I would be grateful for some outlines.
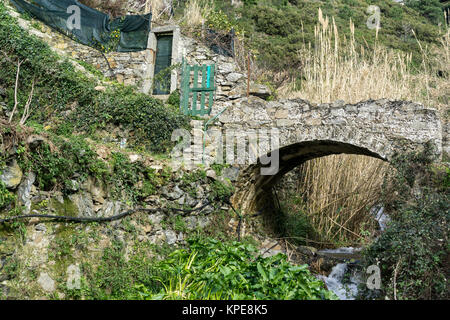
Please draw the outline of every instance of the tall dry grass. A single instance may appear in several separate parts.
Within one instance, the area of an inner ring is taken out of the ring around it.
[[[362,100],[384,98],[410,100],[422,103],[428,106],[442,109],[448,106],[440,98],[442,93],[449,93],[449,85],[448,78],[441,78],[437,76],[437,69],[448,74],[450,70],[449,49],[450,28],[446,30],[441,39],[441,46],[437,48],[425,47],[417,40],[423,56],[421,70],[417,70],[412,67],[412,55],[388,49],[376,43],[372,51],[362,46],[358,46],[355,40],[353,24],[350,20],[350,37],[340,36],[339,31],[333,18],[323,17],[319,8],[319,23],[315,28],[315,43],[313,49],[311,44],[305,45],[300,54],[304,63],[300,72],[303,78],[299,88],[292,82],[288,82],[277,91],[282,98],[302,98],[318,103],[342,100],[353,104]],[[436,57],[432,57],[433,50]]]
[[[189,0],[186,5],[183,16],[180,22],[186,26],[192,28],[200,26],[205,23],[208,16],[213,10],[213,5],[212,1],[208,0]]]
[[[305,45],[301,53],[304,65],[301,71],[303,79],[299,90],[291,81],[279,89],[278,94],[284,98],[300,98],[319,103],[343,100],[349,103],[355,103],[363,100],[384,98],[416,101],[438,109],[444,114],[448,112],[449,86],[448,76],[450,73],[449,46],[450,33],[448,27],[441,40],[441,45],[439,49],[424,47],[418,40],[423,56],[422,67],[420,71],[412,69],[412,55],[393,51],[377,44],[372,51],[357,46],[354,35],[354,25],[350,22],[350,38],[341,37],[334,20],[323,16],[319,9],[319,23],[315,29],[315,45]],[[297,194],[302,194],[306,202],[300,210],[309,217],[319,235],[320,240],[326,242],[349,242],[361,240],[369,233],[373,233],[375,225],[369,213],[371,207],[377,204],[381,196],[381,185],[389,166],[380,160],[364,156],[348,155],[336,155],[308,161],[299,169]],[[436,60],[430,58],[434,49]],[[436,74],[440,69],[441,77]]]
[[[293,175],[297,180],[297,185],[291,197],[298,199],[300,194],[303,201],[294,201],[293,205],[288,197],[284,202],[289,209],[306,215],[316,233],[311,240],[321,243],[333,243],[342,245],[366,242],[373,236],[377,228],[377,224],[370,212],[371,208],[378,204],[383,191],[382,188],[387,166],[384,162],[365,156],[342,155],[318,158],[301,165]]]

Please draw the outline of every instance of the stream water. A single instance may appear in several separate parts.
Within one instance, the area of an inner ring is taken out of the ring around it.
[[[357,271],[357,269],[352,267],[354,263],[358,263],[360,255],[361,248],[345,247],[341,247],[343,248],[322,250],[318,252],[320,254],[344,260],[352,260],[356,261],[351,263],[345,262],[339,263],[332,268],[332,270],[328,276],[319,275],[318,277],[325,282],[327,288],[335,293],[340,300],[354,300],[358,293],[358,286],[362,281],[361,273]]]
[[[324,281],[328,289],[334,292],[340,300],[354,300],[358,293],[358,286],[363,280],[362,274],[360,268],[353,267],[358,264],[361,258],[360,252],[363,248],[343,247],[342,248],[321,250],[317,253],[327,256],[352,262],[345,262],[339,263],[332,268],[332,270],[328,276],[319,275],[318,278]],[[388,215],[384,211],[384,206],[376,206],[371,209],[370,213],[374,216],[379,225],[380,231],[383,232],[386,228],[387,224],[390,220]]]

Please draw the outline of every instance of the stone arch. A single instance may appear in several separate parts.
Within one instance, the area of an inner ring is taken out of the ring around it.
[[[279,155],[279,166],[277,172],[272,175],[265,175],[260,173],[263,166],[258,158],[257,162],[241,169],[240,175],[235,185],[236,191],[232,199],[234,205],[240,208],[244,212],[251,212],[257,210],[257,206],[256,202],[261,199],[267,200],[267,196],[271,189],[285,174],[309,160],[335,154],[347,154],[364,155],[380,159],[384,161],[388,161],[388,159],[375,151],[369,149],[365,147],[332,140],[312,140],[295,143],[285,146],[277,150]]]
[[[440,118],[437,111],[416,103],[403,101],[371,100],[353,104],[338,103],[315,105],[301,99],[267,102],[260,99],[250,98],[234,102],[219,118],[222,129],[230,128],[243,131],[268,130],[275,128],[279,131],[279,144],[275,149],[267,143],[258,153],[258,159],[275,151],[279,151],[280,164],[278,172],[272,176],[264,176],[259,173],[261,163],[240,166],[240,175],[235,184],[236,192],[232,199],[233,204],[245,213],[253,212],[255,200],[264,198],[263,194],[287,172],[306,161],[319,157],[335,154],[359,154],[390,161],[397,154],[422,151],[428,143],[435,149],[431,157],[440,159],[442,151],[442,130]]]

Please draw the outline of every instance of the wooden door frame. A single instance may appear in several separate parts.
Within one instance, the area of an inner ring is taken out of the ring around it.
[[[143,92],[147,94],[151,94],[152,85],[154,76],[157,42],[157,35],[162,33],[164,34],[171,33],[173,36],[171,65],[177,64],[181,62],[181,58],[179,54],[181,35],[180,29],[178,25],[170,25],[168,26],[164,26],[152,28],[151,32],[149,33],[149,37],[147,49],[148,53],[146,59],[147,67],[145,73],[143,88]],[[178,78],[178,74],[177,70],[172,70],[171,75],[170,94],[177,89]],[[164,95],[158,95],[159,98],[164,98]]]

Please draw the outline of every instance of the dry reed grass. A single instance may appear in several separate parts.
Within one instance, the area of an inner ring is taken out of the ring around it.
[[[301,180],[297,187],[297,191],[306,201],[300,209],[308,216],[318,235],[318,241],[325,242],[351,243],[355,242],[364,242],[374,234],[377,226],[370,212],[371,208],[378,204],[381,198],[383,181],[388,167],[383,161],[365,156],[344,155],[319,158],[306,163],[299,168]]]
[[[421,47],[423,58],[422,69],[419,73],[411,68],[411,55],[392,51],[377,44],[371,52],[362,47],[358,48],[354,36],[354,25],[350,22],[351,38],[339,37],[339,32],[333,19],[324,18],[319,10],[319,23],[315,29],[315,46],[305,45],[301,53],[304,63],[302,71],[303,80],[299,91],[291,81],[280,88],[278,93],[281,98],[300,98],[319,103],[343,100],[349,103],[355,103],[363,100],[385,98],[417,101],[440,110],[442,114],[448,113],[449,84],[448,77],[450,72],[449,47],[450,33],[448,27],[441,40],[440,49]],[[322,241],[343,243],[363,240],[367,234],[373,234],[375,225],[369,213],[370,208],[378,203],[381,196],[381,185],[389,167],[385,162],[370,157],[351,155],[335,155],[309,161],[301,166],[297,193],[303,195],[306,202],[301,210],[309,216]],[[433,49],[437,60],[432,61],[429,54]],[[440,70],[444,77],[437,76],[436,70]]]
[[[188,27],[196,27],[200,26],[205,23],[208,16],[213,10],[213,4],[211,1],[203,0],[189,0],[186,5],[184,12],[183,19],[179,22]]]
[[[279,88],[279,97],[288,98],[302,98],[318,103],[331,102],[337,100],[343,100],[350,103],[355,103],[363,100],[384,98],[416,101],[443,111],[449,105],[442,98],[442,93],[449,95],[449,86],[448,79],[437,76],[437,71],[448,74],[450,70],[449,55],[450,43],[450,28],[446,30],[441,39],[441,46],[437,48],[423,47],[421,43],[417,40],[423,54],[422,67],[420,71],[412,69],[412,55],[388,49],[376,43],[372,51],[362,46],[358,47],[355,40],[353,24],[350,20],[350,39],[340,35],[333,17],[330,22],[328,17],[323,18],[319,9],[319,23],[315,28],[315,45],[313,49],[311,44],[305,45],[300,54],[304,63],[301,72],[303,79],[298,90],[292,80]]]

